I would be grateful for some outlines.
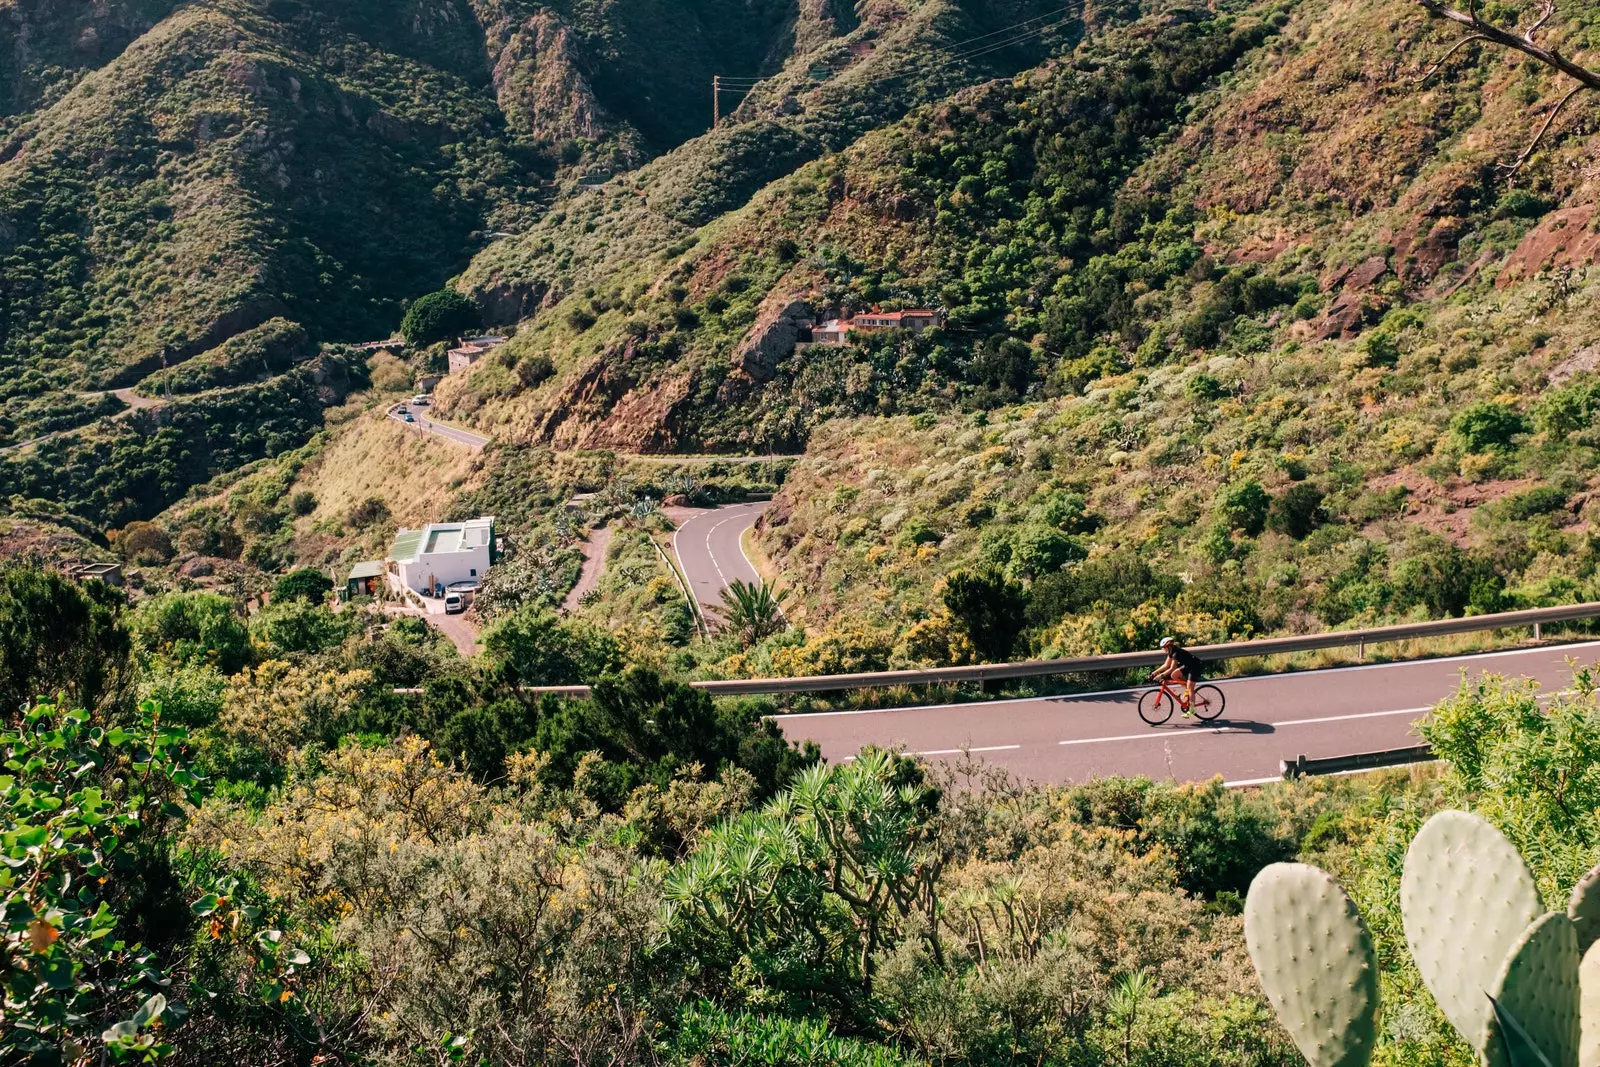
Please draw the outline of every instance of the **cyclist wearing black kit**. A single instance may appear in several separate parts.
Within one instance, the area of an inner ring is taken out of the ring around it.
[[[1163,665],[1151,675],[1153,681],[1169,678],[1185,685],[1186,693],[1185,715],[1191,715],[1196,683],[1203,678],[1204,664],[1200,659],[1186,649],[1173,637],[1164,637],[1159,646],[1167,657]]]

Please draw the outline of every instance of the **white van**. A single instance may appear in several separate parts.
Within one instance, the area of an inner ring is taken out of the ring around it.
[[[451,592],[446,594],[444,601],[446,614],[459,614],[465,611],[464,599],[460,593]]]

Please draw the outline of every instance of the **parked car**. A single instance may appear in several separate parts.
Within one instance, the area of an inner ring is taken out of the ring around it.
[[[464,612],[465,607],[462,595],[458,593],[447,593],[444,599],[446,614],[459,614]]]

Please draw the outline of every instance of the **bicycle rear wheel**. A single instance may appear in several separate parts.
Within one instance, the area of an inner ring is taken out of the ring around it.
[[[1138,711],[1141,718],[1148,724],[1154,726],[1161,725],[1169,720],[1173,712],[1174,701],[1166,697],[1164,691],[1158,688],[1144,692],[1139,698]]]
[[[1226,701],[1224,694],[1217,686],[1207,684],[1196,688],[1191,710],[1199,720],[1210,722],[1223,715]]]

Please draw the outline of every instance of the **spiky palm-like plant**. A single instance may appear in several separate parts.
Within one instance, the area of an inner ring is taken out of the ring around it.
[[[777,591],[770,582],[751,583],[736,579],[723,590],[720,612],[722,632],[737,636],[745,647],[749,647],[772,635],[783,631],[788,625],[782,611],[782,603],[788,593]]]

